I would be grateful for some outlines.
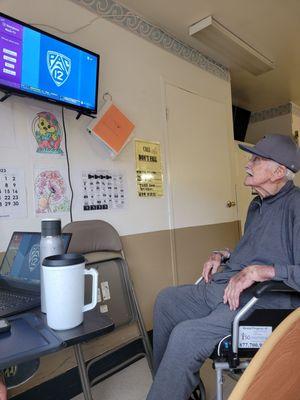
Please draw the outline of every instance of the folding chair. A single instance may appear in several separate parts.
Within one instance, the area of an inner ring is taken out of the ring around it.
[[[144,352],[136,355],[117,367],[98,376],[90,382],[93,385],[115,371],[128,365],[142,356],[146,356],[151,373],[153,372],[152,363],[152,349],[139,306],[130,277],[127,264],[119,235],[115,229],[107,222],[100,220],[89,220],[72,222],[64,227],[63,232],[68,232],[72,233],[72,237],[68,251],[84,254],[87,261],[86,265],[97,269],[99,273],[98,290],[98,302],[97,306],[101,313],[108,313],[114,322],[116,328],[136,322],[139,330],[139,336],[135,337],[132,341],[141,339],[144,347]],[[88,373],[95,362],[100,360],[105,356],[114,352],[117,347],[90,361],[87,366]],[[89,296],[90,290],[90,284],[87,280],[87,288],[86,292]],[[123,347],[122,343],[118,348]]]

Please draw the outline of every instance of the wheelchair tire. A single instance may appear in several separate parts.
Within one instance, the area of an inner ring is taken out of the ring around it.
[[[195,389],[192,394],[190,398],[190,400],[206,400],[206,392],[205,387],[200,377],[200,382],[198,386]]]
[[[28,361],[17,365],[13,365],[3,370],[2,373],[5,380],[5,383],[8,389],[14,388],[28,381],[35,374],[39,367],[40,363],[40,359],[33,359],[35,360]]]
[[[200,399],[202,400],[206,400],[206,392],[205,387],[202,380],[201,379],[200,377],[199,389],[200,393]]]

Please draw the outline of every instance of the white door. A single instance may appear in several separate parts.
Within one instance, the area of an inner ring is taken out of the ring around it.
[[[241,233],[245,232],[244,231],[244,226],[246,218],[249,205],[251,201],[255,195],[252,192],[251,188],[244,186],[245,175],[246,177],[245,167],[247,163],[251,156],[248,152],[243,151],[237,147],[240,142],[237,141],[236,144],[235,157],[236,155],[236,172],[237,170],[236,179],[237,205],[238,218],[241,222]],[[249,146],[253,146],[252,144],[246,143],[242,143]]]
[[[179,228],[219,223],[232,221],[237,219],[236,206],[228,207],[227,201],[236,201],[235,194],[231,160],[234,160],[234,155],[229,153],[233,150],[233,139],[231,129],[231,119],[228,109],[225,104],[196,94],[166,83],[165,87],[167,112],[167,140],[166,144],[169,170],[169,177],[171,200],[172,228]]]

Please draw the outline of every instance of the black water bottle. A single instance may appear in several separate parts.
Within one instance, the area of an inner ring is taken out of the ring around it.
[[[44,259],[49,256],[55,255],[59,255],[64,253],[63,239],[61,233],[61,219],[45,219],[41,221],[41,230],[40,253],[40,264],[41,268],[40,272],[41,282],[41,312],[46,313],[45,301],[44,288],[44,284],[42,268],[42,264]]]

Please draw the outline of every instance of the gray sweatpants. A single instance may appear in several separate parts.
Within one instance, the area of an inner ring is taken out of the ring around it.
[[[157,298],[154,310],[153,342],[154,350],[154,362],[155,378],[146,400],[187,400],[199,382],[199,369],[206,359],[210,356],[219,340],[230,333],[232,321],[238,311],[230,311],[228,305],[223,305],[223,293],[227,284],[211,282],[207,284],[203,281],[197,285],[186,285],[164,289]],[[257,308],[291,308],[291,302],[288,295],[279,295],[271,294],[264,297],[263,301],[257,303]],[[248,291],[241,296],[241,306],[245,304],[252,296]]]

